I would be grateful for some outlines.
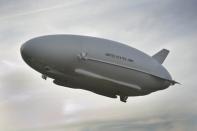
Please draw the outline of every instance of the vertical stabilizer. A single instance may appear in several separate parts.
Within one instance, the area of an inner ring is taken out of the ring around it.
[[[151,57],[153,58],[161,64],[164,62],[169,53],[169,50],[165,49],[163,49]]]

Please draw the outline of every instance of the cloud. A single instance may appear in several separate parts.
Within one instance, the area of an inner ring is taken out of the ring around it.
[[[103,115],[104,119],[94,119],[86,121],[86,120],[73,123],[71,123],[68,125],[63,125],[54,127],[48,129],[59,130],[73,130],[90,131],[88,130],[95,131],[103,130],[106,131],[110,131],[114,130],[116,131],[123,130],[128,131],[132,129],[132,130],[139,131],[163,131],[168,130],[170,131],[195,130],[197,126],[192,124],[196,123],[196,118],[195,120],[196,115],[192,116],[190,115],[192,114],[178,114],[180,115],[174,114],[169,113],[165,115],[164,114],[156,115],[149,115],[148,117],[144,117],[140,118],[141,117],[135,118],[131,118],[131,116],[125,116],[121,118],[115,118],[117,117],[110,118],[106,116]],[[108,109],[104,111],[108,112]]]

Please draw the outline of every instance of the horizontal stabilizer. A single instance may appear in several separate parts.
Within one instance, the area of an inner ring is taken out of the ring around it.
[[[153,58],[161,64],[164,62],[169,53],[169,50],[165,49],[163,49],[151,57]]]
[[[168,82],[172,83],[171,84],[171,85],[180,84],[182,84],[176,81],[172,80]]]

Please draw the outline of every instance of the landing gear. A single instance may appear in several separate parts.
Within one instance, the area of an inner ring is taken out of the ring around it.
[[[45,81],[47,78],[47,76],[43,74],[42,73],[42,77]]]
[[[120,96],[120,101],[125,102],[126,104],[128,97],[129,96]]]

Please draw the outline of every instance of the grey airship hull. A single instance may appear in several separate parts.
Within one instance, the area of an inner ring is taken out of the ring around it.
[[[79,89],[83,89],[91,91],[98,94],[113,98],[120,96],[122,101],[126,102],[127,96],[137,96],[146,95],[152,92],[160,90],[165,89],[171,85],[175,84],[167,70],[162,66],[162,64],[169,52],[164,49],[152,57],[151,57],[140,51],[136,49],[114,41],[98,38],[85,36],[71,35],[49,35],[35,38],[28,41],[21,47],[21,52],[22,56],[26,63],[39,72],[43,74],[43,78],[49,77],[53,79],[55,84],[62,86]]]

